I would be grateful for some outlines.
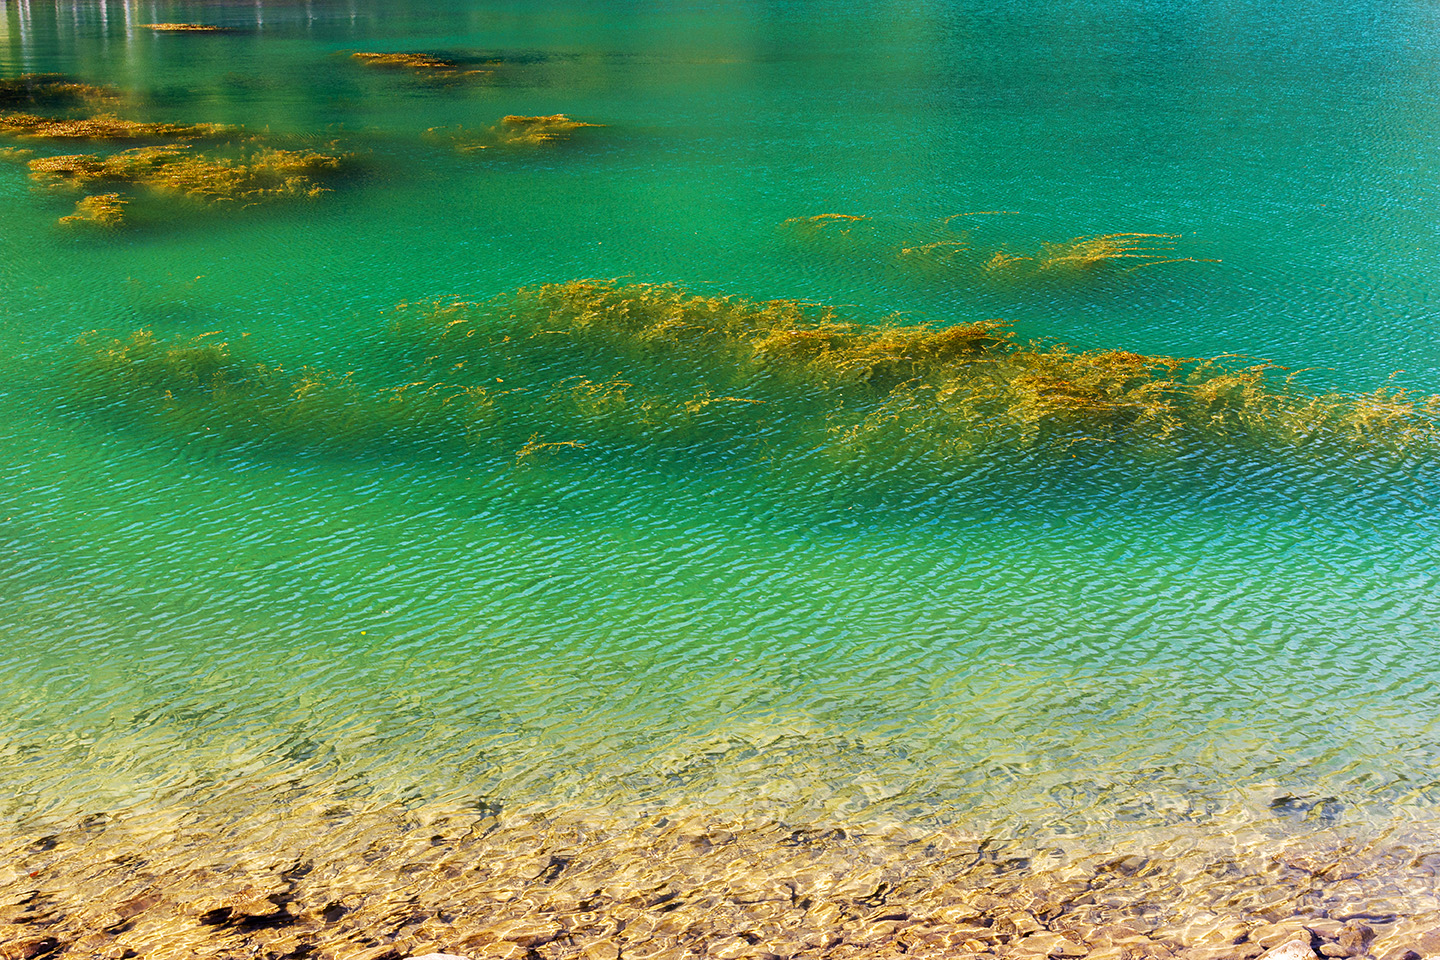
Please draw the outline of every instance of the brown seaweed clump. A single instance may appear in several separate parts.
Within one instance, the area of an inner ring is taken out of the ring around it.
[[[563,114],[547,116],[506,116],[496,125],[484,130],[474,130],[463,127],[431,128],[425,132],[425,140],[447,145],[462,153],[471,153],[494,148],[525,148],[546,145],[570,140],[574,131],[585,128],[597,128],[605,125],[572,120]]]
[[[31,73],[14,78],[0,79],[0,107],[38,106],[43,107],[74,107],[107,103],[117,100],[119,95],[113,89],[76,82],[61,74],[45,73],[41,74]]]
[[[494,453],[529,462],[539,457],[683,453],[772,460],[780,449],[823,455],[848,469],[947,469],[974,456],[1007,449],[1048,451],[1069,457],[1076,444],[1144,444],[1147,454],[1243,441],[1265,449],[1394,450],[1440,446],[1440,396],[1421,397],[1389,386],[1358,395],[1306,392],[1279,366],[1238,357],[1196,358],[1149,355],[1114,349],[1079,350],[1051,341],[1022,340],[1000,320],[941,325],[851,321],[824,304],[695,295],[672,285],[585,280],[522,289],[481,303],[438,301],[399,305],[392,326],[392,363],[404,366],[406,383],[377,392],[358,392],[351,379],[307,368],[300,375],[232,360],[225,344],[202,340],[162,342],[145,330],[121,340],[89,338],[84,346],[98,382],[143,383],[150,396],[184,400],[185,416],[247,432],[295,399],[316,397],[307,427],[344,422],[316,436],[375,436],[376,425],[393,424],[391,403],[416,412],[461,405],[470,415],[405,414],[404,432],[418,442],[488,441]]]
[[[407,71],[419,77],[444,82],[459,80],[492,77],[495,71],[487,68],[474,66],[424,53],[404,53],[357,52],[350,55],[352,59],[368,67],[385,70]]]
[[[253,149],[236,157],[214,157],[194,152],[189,144],[137,148],[112,155],[83,154],[36,158],[29,161],[30,175],[37,183],[60,188],[86,188],[95,184],[124,184],[210,203],[236,203],[247,205],[278,200],[315,198],[328,190],[321,181],[337,172],[345,159],[342,155],[266,148]]]
[[[508,144],[543,144],[569,139],[576,129],[600,127],[605,125],[573,120],[563,114],[547,116],[528,116],[508,115],[503,117],[497,130],[500,140]]]
[[[61,119],[16,113],[0,115],[0,133],[36,139],[59,140],[179,140],[210,139],[230,136],[239,132],[239,128],[220,124],[178,124],[136,121],[124,119],[111,114],[103,114],[71,119]]]
[[[1148,438],[1244,436],[1275,444],[1329,439],[1372,446],[1440,442],[1440,396],[1422,397],[1387,387],[1359,396],[1303,392],[1279,366],[1232,357],[1207,359],[1145,355],[1122,350],[1075,350],[1062,343],[1018,339],[1009,325],[993,320],[946,325],[846,322],[830,307],[794,301],[753,302],[737,298],[696,296],[674,286],[587,280],[527,288],[482,304],[448,303],[402,305],[397,324],[435,355],[467,362],[504,356],[513,368],[574,365],[632,371],[622,382],[648,384],[645,417],[680,408],[657,400],[702,393],[766,401],[772,410],[791,409],[796,443],[810,443],[817,428],[827,433],[820,442],[838,450],[915,448],[933,460],[1000,445]]]
[[[124,207],[129,201],[116,192],[85,197],[77,201],[75,213],[61,218],[59,222],[65,225],[88,224],[106,227],[118,226],[124,219]]]
[[[1116,268],[1127,270],[1172,263],[1219,263],[1214,259],[1177,255],[1176,244],[1181,234],[1128,232],[1078,236],[1062,242],[1043,242],[1037,251],[1014,252],[1007,246],[979,240],[971,229],[959,230],[954,223],[972,218],[1014,215],[1016,211],[990,210],[955,214],[928,225],[879,220],[863,216],[833,213],[791,218],[782,222],[780,228],[796,239],[820,247],[838,244],[852,248],[860,245],[868,255],[908,273],[951,279],[968,273],[971,280],[1068,280],[1111,272]]]
[[[876,232],[876,224],[869,216],[838,213],[825,213],[817,215],[791,218],[784,221],[778,226],[780,230],[794,239],[821,247],[828,245],[850,248],[861,238],[873,242]]]
[[[955,266],[977,268],[985,273],[1015,277],[1072,275],[1088,273],[1103,267],[1119,265],[1132,270],[1140,267],[1182,262],[1201,263],[1217,263],[1214,259],[1175,256],[1175,242],[1180,234],[1116,233],[1075,237],[1067,241],[1042,243],[1040,250],[1032,255],[1013,253],[1008,250],[981,249],[961,240],[945,240],[902,246],[897,257],[905,265],[933,268],[937,266]]]
[[[228,28],[209,24],[161,22],[157,23],[142,24],[144,28],[157,32],[180,33],[203,33],[212,34],[233,32]]]
[[[834,213],[827,213],[811,216],[790,218],[781,223],[782,229],[796,230],[807,233],[816,233],[834,227],[846,233],[853,224],[869,221],[868,216]]]
[[[298,370],[241,359],[213,332],[169,340],[158,339],[150,330],[139,330],[123,338],[93,331],[81,337],[78,376],[89,383],[108,404],[124,406],[137,419],[160,423],[184,435],[216,434],[235,440],[316,445],[361,445],[406,438],[465,440],[486,424],[491,403],[484,387],[439,383],[408,383],[371,391],[357,385],[352,375],[304,365]]]
[[[454,70],[460,68],[457,63],[430,55],[417,53],[393,53],[357,52],[350,55],[353,59],[369,67],[389,69],[438,70]]]
[[[941,240],[909,246],[902,246],[897,257],[908,267],[928,270],[949,269],[970,255],[971,249],[965,242],[956,240]]]
[[[1041,270],[1052,270],[1062,268],[1089,269],[1101,264],[1122,260],[1135,261],[1134,266],[1185,261],[1196,262],[1193,258],[1177,258],[1170,255],[1174,250],[1173,241],[1181,236],[1176,234],[1117,233],[1077,237],[1061,243],[1045,243],[1036,261]]]

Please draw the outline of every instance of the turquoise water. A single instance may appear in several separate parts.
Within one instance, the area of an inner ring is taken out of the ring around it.
[[[1434,447],[1356,451],[1201,440],[1164,452],[1126,443],[1060,456],[1006,448],[931,470],[883,457],[853,470],[766,433],[743,451],[598,442],[572,421],[536,421],[537,439],[590,445],[533,458],[504,449],[439,441],[273,443],[223,416],[174,426],[106,401],[77,360],[76,338],[90,330],[184,338],[215,330],[259,361],[351,371],[362,384],[405,383],[415,363],[390,325],[395,304],[431,298],[483,299],[535,283],[622,276],[717,295],[819,301],[858,321],[1010,321],[1019,335],[1140,353],[1271,358],[1315,390],[1440,389],[1435,290],[1440,289],[1440,140],[1436,13],[1430,5],[982,3],[47,3],[0,0],[0,77],[51,71],[122,91],[114,111],[131,119],[239,124],[284,146],[354,153],[350,171],[315,201],[184,209],[137,194],[132,222],[111,230],[62,227],[76,196],[35,189],[22,162],[0,162],[0,537],[0,749],[7,815],[59,814],[218,798],[260,783],[402,800],[471,798],[504,807],[713,808],[803,818],[883,818],[1098,836],[1121,825],[1233,824],[1279,816],[1380,824],[1425,813],[1440,797],[1438,464]],[[1034,257],[1046,242],[1107,233],[1171,234],[1174,261],[1032,277],[906,259],[898,250],[935,241]],[[506,116],[562,114],[596,124],[559,143],[461,153],[431,131],[484,130]],[[492,73],[469,77],[364,67],[350,52],[430,52]],[[783,222],[827,212],[870,218],[810,235]],[[203,22],[231,28],[217,36],[152,32],[149,22]],[[11,140],[44,156],[129,146]]]

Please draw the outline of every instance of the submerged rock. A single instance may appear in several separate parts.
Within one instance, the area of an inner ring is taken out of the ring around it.
[[[1262,954],[1260,960],[1316,960],[1316,955],[1311,947],[1310,939],[1306,937],[1290,940]]]

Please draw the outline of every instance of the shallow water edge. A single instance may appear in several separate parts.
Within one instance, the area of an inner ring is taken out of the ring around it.
[[[1440,944],[1440,841],[1432,820],[1290,832],[1263,822],[1232,830],[1179,826],[1096,839],[995,840],[956,828],[927,830],[896,823],[799,823],[737,819],[695,808],[645,814],[558,808],[511,813],[480,805],[377,803],[273,789],[271,797],[241,790],[226,804],[161,808],[73,819],[61,828],[9,825],[2,846],[9,875],[0,889],[0,937],[9,957],[137,957],[398,958],[430,952],[521,958],[998,956],[1247,960],[1291,939],[1307,940],[1322,956],[1429,957]]]

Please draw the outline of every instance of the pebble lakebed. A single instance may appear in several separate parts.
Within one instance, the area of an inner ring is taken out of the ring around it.
[[[961,957],[1252,960],[1271,950],[1276,960],[1352,957],[1404,960],[1440,954],[1440,844],[1433,824],[1417,822],[1368,835],[1332,826],[1302,833],[1259,822],[1231,831],[1174,827],[1113,838],[1101,849],[1095,839],[995,840],[954,829],[727,820],[698,809],[620,817],[612,811],[506,812],[480,806],[368,804],[351,799],[258,798],[243,793],[224,809],[191,807],[81,818],[62,828],[12,827],[3,845],[11,874],[0,891],[0,957],[241,957],[387,960],[438,952],[472,957],[523,958]]]

